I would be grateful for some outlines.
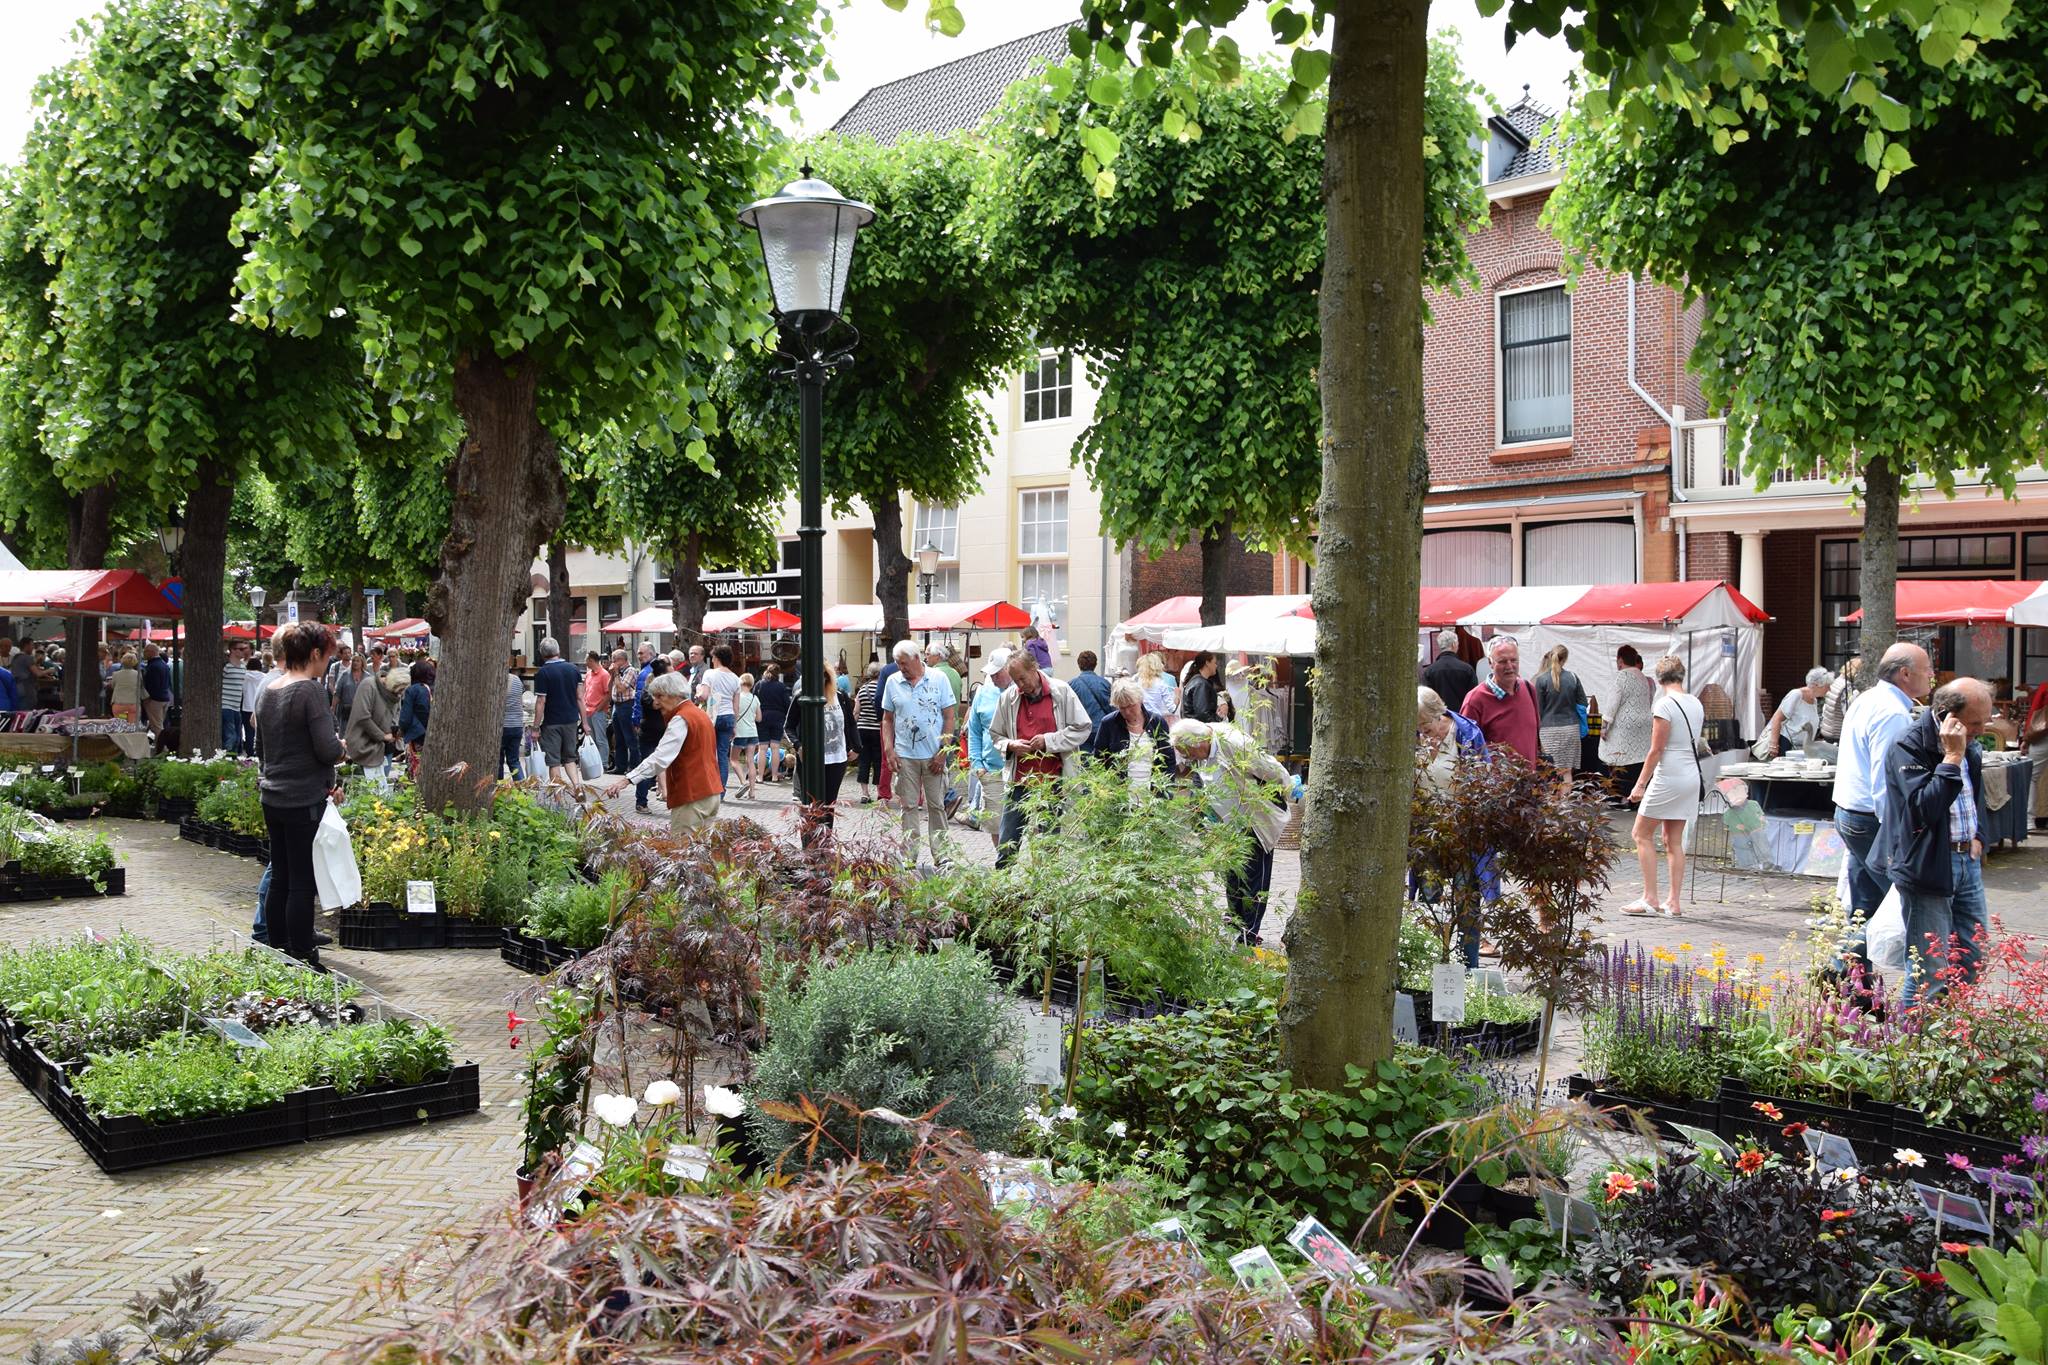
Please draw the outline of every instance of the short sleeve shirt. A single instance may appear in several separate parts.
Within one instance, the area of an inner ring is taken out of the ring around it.
[[[1780,730],[1780,744],[1783,749],[1803,748],[1818,731],[1820,716],[1818,707],[1807,699],[1801,689],[1787,691],[1776,712],[1784,717]]]
[[[900,672],[892,675],[882,691],[881,708],[895,717],[894,747],[897,757],[910,760],[929,759],[937,754],[944,731],[945,714],[956,702],[951,686],[942,673],[928,669],[914,685]]]
[[[737,674],[728,669],[712,669],[705,675],[704,684],[708,689],[707,713],[714,719],[734,715],[734,700],[739,690],[739,679]]]

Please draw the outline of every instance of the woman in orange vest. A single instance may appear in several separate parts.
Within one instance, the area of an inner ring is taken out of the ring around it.
[[[649,679],[645,699],[667,721],[659,744],[635,769],[602,785],[607,798],[616,796],[629,785],[644,780],[654,780],[669,813],[672,831],[680,833],[709,823],[718,813],[724,787],[718,776],[715,726],[709,715],[688,698],[688,682],[683,674],[669,673]]]

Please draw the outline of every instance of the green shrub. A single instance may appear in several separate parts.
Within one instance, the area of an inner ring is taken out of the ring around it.
[[[759,1112],[759,1103],[843,1097],[860,1108],[885,1107],[913,1117],[939,1107],[938,1123],[962,1130],[983,1149],[1004,1146],[1017,1132],[1026,1094],[1018,1065],[1006,1055],[1014,1032],[986,958],[979,953],[958,947],[932,954],[865,952],[812,973],[801,990],[771,985],[764,1006],[768,1045],[757,1058],[750,1116],[754,1136],[764,1151],[777,1152],[802,1138],[804,1130]],[[869,1121],[859,1131],[859,1149],[870,1158],[897,1159],[908,1153],[912,1136],[901,1128]],[[853,1117],[841,1112],[829,1115],[826,1127],[850,1150],[857,1142]]]
[[[227,828],[233,832],[248,837],[261,837],[266,831],[256,768],[237,765],[231,773],[224,774],[199,800],[194,813],[198,819]]]
[[[231,779],[248,767],[234,758],[207,762],[164,761],[156,775],[156,790],[160,798],[196,803],[224,781]]]
[[[534,891],[523,922],[524,931],[531,936],[553,940],[577,951],[587,951],[603,943],[616,910],[630,894],[632,884],[622,872],[609,872],[595,885],[570,880]]]
[[[1372,1071],[1352,1069],[1352,1086],[1339,1093],[1297,1087],[1280,1063],[1275,1002],[1267,993],[1249,992],[1181,1015],[1091,1027],[1073,1095],[1077,1118],[1055,1129],[1064,1143],[1052,1148],[1075,1179],[1113,1177],[1124,1155],[1142,1147],[1182,1181],[1180,1208],[1232,1245],[1276,1244],[1302,1214],[1314,1214],[1341,1235],[1354,1231],[1384,1197],[1396,1175],[1418,1175],[1444,1154],[1441,1135],[1410,1143],[1448,1118],[1471,1112],[1478,1098],[1472,1084],[1440,1053],[1406,1047]]]

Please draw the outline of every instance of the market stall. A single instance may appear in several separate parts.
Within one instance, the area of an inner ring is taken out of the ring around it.
[[[181,609],[145,576],[132,570],[0,570],[0,615],[16,617],[59,617],[128,618],[142,622],[179,617]],[[139,722],[83,716],[75,711],[44,712],[25,707],[9,716],[10,731],[0,735],[0,752],[29,753],[46,759],[66,750],[74,760],[148,756],[150,747],[148,730]]]

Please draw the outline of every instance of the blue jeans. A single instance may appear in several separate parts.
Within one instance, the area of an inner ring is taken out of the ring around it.
[[[717,760],[722,790],[726,787],[731,753],[736,727],[736,719],[731,713],[717,717],[714,723]]]
[[[1954,890],[1947,894],[1924,893],[1899,886],[1909,951],[1916,955],[1901,998],[1904,1006],[1939,995],[1945,986],[1935,975],[1951,965],[1961,969],[1965,980],[1976,980],[1981,937],[1987,927],[1988,908],[1981,875],[1981,862],[1953,849],[1950,854]]]
[[[231,709],[223,707],[220,713],[220,748],[231,754],[241,753],[242,748],[242,714],[238,708]]]
[[[1873,864],[1873,851],[1879,828],[1879,819],[1875,814],[1837,807],[1835,817],[1836,828],[1844,847],[1850,894],[1849,933],[1839,961],[1845,970],[1851,962],[1862,963],[1867,971],[1866,924],[1881,903],[1889,886],[1888,879]]]
[[[517,780],[523,777],[520,750],[524,727],[504,727],[501,732],[501,777],[509,775],[512,779]]]
[[[272,880],[272,870],[270,864],[265,864],[258,888],[256,909],[251,931],[251,938],[260,943],[268,943],[266,916],[266,907]]]

